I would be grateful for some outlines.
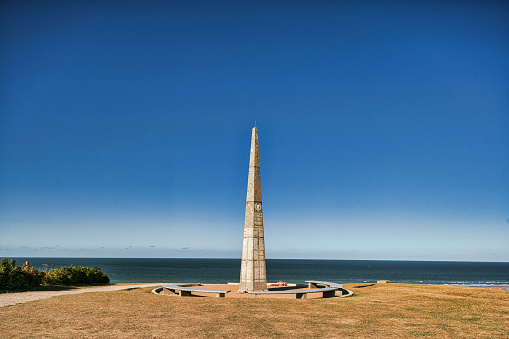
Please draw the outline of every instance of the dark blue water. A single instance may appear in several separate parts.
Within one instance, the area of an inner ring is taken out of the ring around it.
[[[305,260],[283,259],[266,259],[268,282],[284,281],[291,283],[303,283],[307,280],[321,280],[342,283],[371,283],[380,280],[390,280],[397,283],[433,284],[455,284],[472,286],[479,285],[509,285],[509,263],[469,262],[447,262],[355,260]],[[240,273],[240,259],[183,259],[111,258],[23,258],[15,258],[19,266],[27,260],[37,269],[42,270],[69,265],[90,267],[97,266],[108,275],[112,283],[171,282],[186,282],[217,283],[238,282]]]

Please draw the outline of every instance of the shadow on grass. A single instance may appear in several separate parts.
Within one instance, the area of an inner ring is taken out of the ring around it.
[[[375,283],[371,283],[373,284],[361,285],[355,286],[352,288],[361,288],[368,287],[376,285]]]

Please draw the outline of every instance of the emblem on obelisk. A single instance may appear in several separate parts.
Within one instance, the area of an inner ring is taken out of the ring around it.
[[[264,238],[262,200],[261,194],[260,171],[258,139],[258,131],[255,126],[252,131],[250,158],[247,193],[243,244],[239,292],[247,291],[251,292],[256,291],[267,291]]]

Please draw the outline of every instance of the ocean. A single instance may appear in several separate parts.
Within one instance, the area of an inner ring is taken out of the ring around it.
[[[439,261],[396,261],[374,260],[310,260],[288,259],[267,259],[267,282],[303,283],[307,280],[318,280],[342,283],[373,283],[379,280],[389,280],[396,283],[479,286],[496,286],[509,285],[509,262],[461,262]],[[47,270],[61,266],[84,266],[89,267],[98,266],[108,275],[112,283],[181,283],[185,282],[216,283],[238,282],[240,273],[240,259],[204,259],[158,258],[61,258],[20,257],[14,258],[19,266],[27,261],[38,270]]]

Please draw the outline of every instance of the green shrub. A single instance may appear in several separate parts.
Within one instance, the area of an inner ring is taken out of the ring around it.
[[[42,282],[45,276],[45,273],[34,269],[28,262],[24,264],[20,267],[16,265],[16,261],[12,259],[3,258],[0,263],[0,290],[23,290],[39,286]]]
[[[98,267],[90,268],[77,266],[61,267],[51,270],[47,273],[36,270],[31,266],[27,262],[21,266],[16,266],[16,261],[13,259],[3,258],[0,263],[0,290],[25,290],[43,285],[67,285],[90,284],[104,284],[109,283],[109,278]]]
[[[78,266],[70,266],[68,267],[60,267],[55,269],[51,269],[46,275],[43,283],[47,285],[66,285],[89,284],[102,284],[109,283],[109,279],[106,274],[103,273],[100,268],[95,267],[91,268],[84,267]]]

